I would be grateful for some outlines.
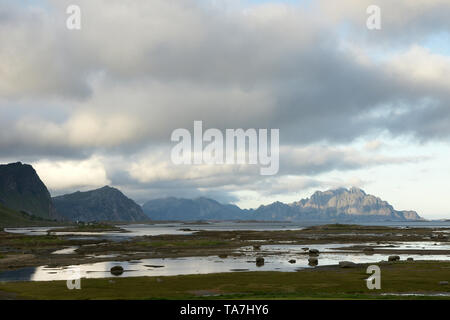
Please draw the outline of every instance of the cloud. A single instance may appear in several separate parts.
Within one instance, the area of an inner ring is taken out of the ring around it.
[[[133,0],[126,7],[121,0],[76,1],[82,11],[82,31],[70,31],[65,28],[66,8],[73,1],[47,0],[45,6],[23,4],[17,1],[4,0],[0,6],[0,147],[2,158],[25,159],[38,164],[54,190],[82,186],[83,179],[76,180],[69,171],[90,172],[102,184],[108,182],[124,187],[140,199],[159,194],[222,194],[224,199],[234,199],[236,191],[243,189],[277,193],[294,178],[296,189],[333,181],[316,177],[332,171],[348,171],[394,164],[417,163],[427,160],[420,152],[408,156],[387,154],[381,146],[382,136],[390,139],[410,137],[414,144],[448,141],[450,134],[450,83],[446,76],[450,70],[450,57],[435,48],[425,48],[426,40],[449,30],[450,5],[447,0],[381,0],[376,3],[382,8],[382,30],[374,32],[366,28],[368,0],[347,0],[331,5],[330,1],[318,0],[307,4],[253,3],[238,1],[207,2],[196,0]],[[280,128],[281,158],[280,177],[260,178],[257,166],[175,167],[169,161],[171,132],[178,128],[192,129],[194,120],[203,120],[205,128]],[[366,146],[354,147],[355,141],[367,142]],[[52,169],[65,179],[51,176]],[[85,181],[87,187],[94,184],[94,179]]]
[[[42,160],[32,164],[33,166],[40,177],[49,189],[59,192],[70,190],[75,190],[78,188],[83,188],[81,189],[100,187],[110,184],[110,180],[107,178],[107,174],[100,158],[94,156],[92,158],[81,161],[54,161]]]

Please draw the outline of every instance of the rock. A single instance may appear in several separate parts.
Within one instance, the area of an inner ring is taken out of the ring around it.
[[[222,259],[224,259],[228,257],[228,255],[226,254],[219,254],[218,257]]]
[[[292,259],[288,261],[289,263],[294,264],[296,263],[296,260],[294,259]]]
[[[415,260],[411,257],[409,257],[408,256],[407,261],[413,261]]]
[[[124,271],[123,267],[121,266],[115,266],[110,269],[111,274],[116,275],[114,276],[118,276],[121,275]]]
[[[315,249],[310,249],[309,251],[309,255],[311,256],[315,256],[319,255],[319,250]]]
[[[342,268],[354,268],[358,265],[353,262],[349,261],[343,261],[339,262],[339,267]]]
[[[389,256],[388,259],[388,261],[400,261],[400,257],[398,256]]]
[[[263,257],[259,256],[257,257],[256,258],[256,264],[257,266],[261,266],[264,265],[265,259]]]
[[[447,281],[441,281],[440,280],[439,285],[449,285],[449,282]]]
[[[369,254],[370,255],[374,253],[374,248],[368,247],[370,248],[364,248],[363,251],[365,254]]]
[[[253,245],[253,249],[256,250],[260,250],[261,249],[261,245]]]
[[[314,257],[310,257],[308,260],[310,266],[317,266],[318,264],[318,258]]]
[[[307,247],[302,248],[303,251],[308,251],[310,249]]]

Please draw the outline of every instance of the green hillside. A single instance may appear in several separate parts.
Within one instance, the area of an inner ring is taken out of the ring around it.
[[[29,215],[29,214],[22,212],[18,212],[13,210],[6,207],[0,203],[0,229],[6,227],[18,227],[33,226],[52,223],[54,221],[48,221],[38,217]]]

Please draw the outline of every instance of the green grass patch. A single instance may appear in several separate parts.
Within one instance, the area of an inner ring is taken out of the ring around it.
[[[10,239],[9,242],[12,245],[20,246],[35,247],[51,245],[60,245],[68,243],[68,241],[60,238],[58,236],[50,235],[46,235],[44,236],[24,236],[17,238]]]
[[[176,241],[164,240],[158,240],[154,241],[139,241],[134,243],[135,245],[149,247],[147,246],[160,248],[169,247],[205,247],[224,246],[228,244],[226,241],[206,240],[180,240]]]

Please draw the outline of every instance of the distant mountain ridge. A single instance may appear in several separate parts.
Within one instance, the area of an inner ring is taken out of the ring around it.
[[[0,165],[0,203],[7,208],[45,219],[60,219],[61,217],[54,208],[49,191],[37,174],[31,165],[24,164],[18,162],[5,165]]]
[[[54,197],[53,202],[58,212],[66,218],[73,221],[117,221],[132,222],[149,220],[143,212],[142,208],[132,200],[125,196],[120,190],[107,186],[99,189],[83,192],[80,191],[70,194]]]
[[[323,192],[317,191],[309,198],[288,204],[276,202],[266,206],[262,205],[256,209],[243,210],[234,205],[224,205],[208,198],[188,199],[169,198],[152,200],[143,205],[144,212],[153,220],[247,220],[288,221],[361,222],[368,221],[406,221],[423,219],[414,211],[397,211],[387,202],[375,196],[366,194],[363,190],[356,188],[347,189],[342,188]]]
[[[243,211],[237,206],[229,204],[223,204],[211,199],[202,197],[195,199],[186,199],[171,197],[167,198],[157,199],[146,202],[143,206],[144,213],[153,220],[218,220],[239,219]]]
[[[304,199],[290,204],[286,204],[278,202],[265,206],[261,206],[253,212],[262,220],[282,219],[280,220],[297,221],[305,220],[312,221],[344,221],[353,222],[376,221],[396,221],[423,220],[415,211],[396,211],[393,206],[377,197],[367,194],[362,190],[358,188],[350,188],[349,190],[342,188],[333,190],[329,190],[324,192],[320,191],[315,192],[310,198]]]

